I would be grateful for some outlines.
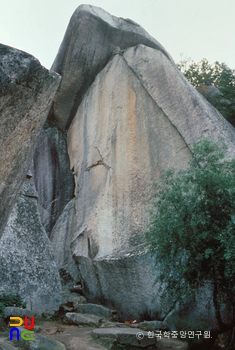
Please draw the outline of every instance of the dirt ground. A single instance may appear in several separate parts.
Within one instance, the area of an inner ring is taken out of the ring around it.
[[[52,339],[57,340],[64,344],[67,350],[108,350],[97,343],[92,339],[91,333],[94,328],[90,327],[84,327],[72,325],[67,325],[57,321],[45,321],[38,324],[41,328],[40,334],[44,335]]]
[[[59,341],[64,344],[67,350],[106,350],[108,349],[96,343],[92,338],[91,333],[94,328],[90,327],[86,327],[76,326],[64,324],[60,321],[50,320],[39,320],[35,319],[35,328],[40,327],[40,332],[37,333],[52,339]],[[13,343],[8,340],[8,333],[9,335],[8,327],[6,327],[5,330],[0,332],[0,341],[6,344],[13,345]]]

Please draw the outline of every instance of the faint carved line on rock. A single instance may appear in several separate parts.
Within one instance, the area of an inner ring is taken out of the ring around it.
[[[127,66],[140,82],[142,87],[153,101],[162,111],[167,118],[171,124],[177,131],[188,149],[191,154],[192,154],[191,150],[189,146],[186,142],[184,138],[181,133],[176,126],[168,116],[165,112],[163,108],[158,104],[152,96],[150,92],[148,90],[144,83],[144,82],[141,78],[141,76],[137,75],[137,74],[134,69],[130,66],[124,56],[124,54],[122,57]]]
[[[91,169],[92,168],[98,165],[103,165],[109,170],[111,167],[106,164],[103,160],[99,160],[95,163],[94,163],[87,168],[86,171],[90,171]]]
[[[25,197],[36,199],[38,199],[38,196],[34,195],[24,194],[25,193],[21,193],[19,194]],[[0,348],[0,350],[1,350],[1,349]]]
[[[101,165],[105,166],[105,168],[109,170],[110,169],[112,168],[104,162],[104,158],[109,154],[107,154],[103,157],[98,147],[94,146],[97,150],[99,154],[100,158],[97,162],[92,164],[88,167],[87,168],[85,171],[90,171],[92,168],[96,166]]]

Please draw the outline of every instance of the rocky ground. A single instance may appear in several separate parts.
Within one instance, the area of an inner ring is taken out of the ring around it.
[[[92,333],[95,327],[81,326],[65,324],[59,319],[54,320],[48,319],[35,319],[35,341],[30,342],[16,341],[9,341],[9,327],[5,326],[0,332],[0,350],[12,350],[16,349],[41,350],[105,350],[109,349],[115,350],[140,349],[143,347],[137,347],[128,345],[118,344],[119,343],[106,338],[98,339],[93,337]],[[186,343],[178,340],[174,340],[166,340],[159,342],[157,346],[150,346],[144,349],[152,350],[157,349],[167,350],[174,349],[182,350],[186,348]],[[129,330],[134,331],[134,329],[127,326],[123,328],[118,326],[114,329],[122,329],[128,331]],[[103,329],[108,325],[110,328],[110,324],[102,324],[99,330]],[[113,327],[108,329],[113,330]]]
[[[38,334],[46,337],[50,339],[58,341],[64,345],[67,350],[97,350],[108,349],[96,343],[93,339],[91,335],[93,328],[91,327],[84,327],[64,324],[58,320],[36,320],[35,324],[37,325]],[[8,326],[5,330],[0,332],[0,349],[9,350],[5,345],[13,345],[8,339]],[[14,342],[14,347],[25,349],[24,345],[21,341],[17,342]]]

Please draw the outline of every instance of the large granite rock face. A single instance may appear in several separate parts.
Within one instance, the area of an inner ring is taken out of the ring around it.
[[[24,52],[0,44],[0,150],[0,199],[0,238],[5,226],[11,210],[13,207],[31,161],[36,144],[37,138],[41,131],[51,105],[52,100],[60,82],[60,78],[58,74],[49,71],[40,65],[39,61],[32,56]]]
[[[55,119],[62,130],[67,130],[87,89],[92,83],[97,75],[104,67],[114,53],[127,48],[141,44],[158,49],[167,57],[170,57],[166,50],[140,26],[136,23],[128,19],[118,18],[111,15],[100,8],[88,5],[80,5],[74,13],[71,19],[58,53],[56,58],[52,66],[52,70],[57,72],[63,76],[60,87],[55,97],[50,117],[51,119]]]
[[[75,175],[75,205],[76,219],[70,227],[68,235],[72,236],[70,248],[84,281],[84,288],[89,302],[99,301],[118,310],[121,318],[143,316],[147,314],[153,317],[161,312],[154,281],[156,274],[153,258],[138,250],[144,239],[144,233],[147,229],[153,182],[159,180],[161,170],[171,167],[186,168],[191,155],[191,146],[203,136],[211,136],[216,139],[223,138],[228,146],[230,156],[234,157],[235,131],[214,108],[191,86],[174,65],[160,50],[139,45],[116,54],[99,74],[84,96],[68,132],[68,147],[70,159],[70,167]]]
[[[39,137],[34,155],[34,167],[33,172],[35,181],[35,185],[38,193],[38,205],[42,223],[49,236],[58,218],[63,211],[64,208],[74,195],[74,177],[69,167],[69,159],[67,151],[67,143],[64,134],[59,130],[57,126],[47,122],[42,131]]]
[[[56,265],[49,238],[41,224],[37,206],[37,195],[32,178],[26,178],[15,206],[12,211],[0,242],[0,291],[6,293],[19,293],[26,303],[28,309],[32,310],[33,314],[41,315],[42,313],[51,314],[58,310],[61,303],[61,286],[60,277]]]

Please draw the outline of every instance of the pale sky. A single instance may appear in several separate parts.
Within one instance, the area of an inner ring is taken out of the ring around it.
[[[235,69],[235,0],[116,0],[93,0],[89,1],[69,0],[0,0],[0,42],[4,44],[18,48],[35,56],[46,68],[50,68],[58,51],[70,18],[75,9],[81,4],[85,3],[100,7],[117,17],[129,18],[140,24],[147,32],[158,40],[170,54],[177,63],[182,58],[191,57],[196,62],[205,57],[212,63],[217,60],[228,64],[231,68]]]

